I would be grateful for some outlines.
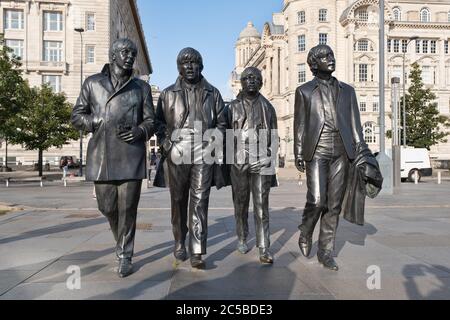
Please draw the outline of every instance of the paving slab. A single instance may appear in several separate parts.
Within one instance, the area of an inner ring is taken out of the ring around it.
[[[317,227],[313,237],[313,246],[310,258],[302,257],[298,247],[299,230],[307,189],[293,181],[282,181],[281,185],[271,191],[270,215],[271,251],[276,259],[273,265],[260,265],[257,253],[253,213],[249,213],[249,253],[242,255],[236,251],[237,241],[230,188],[211,191],[207,253],[204,257],[206,264],[206,270],[192,269],[189,262],[176,263],[173,254],[173,238],[170,220],[170,197],[167,189],[144,189],[141,198],[134,258],[134,273],[125,279],[117,278],[114,242],[107,220],[98,211],[92,195],[92,186],[86,183],[66,188],[54,185],[43,188],[16,186],[8,189],[0,187],[0,202],[27,205],[25,210],[0,216],[0,256],[8,258],[0,260],[0,299],[208,299],[293,299],[297,300],[316,299],[450,299],[450,199],[448,195],[448,184],[440,186],[427,182],[418,185],[403,184],[398,193],[392,196],[381,196],[366,202],[365,226],[356,226],[341,219],[336,238],[335,257],[341,269],[337,272],[329,271],[318,263],[316,256],[319,231]],[[69,266],[79,266],[81,274],[81,290],[69,290],[66,283],[70,275],[67,271]],[[381,289],[369,289],[368,284],[373,266],[379,268]]]

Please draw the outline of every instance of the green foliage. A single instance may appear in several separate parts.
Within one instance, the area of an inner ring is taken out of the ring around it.
[[[449,133],[445,129],[450,127],[450,121],[447,117],[440,115],[436,101],[436,96],[429,88],[425,88],[422,79],[422,72],[418,63],[413,63],[409,77],[411,80],[410,86],[405,97],[406,101],[406,141],[408,146],[413,146],[417,148],[425,148],[430,149],[431,146],[443,142],[448,142],[445,138]],[[403,98],[400,105],[403,109]],[[401,117],[401,123],[403,127],[403,117]]]
[[[6,139],[10,139],[15,132],[15,116],[23,106],[23,91],[26,86],[26,84],[22,77],[21,64],[20,59],[13,55],[13,50],[4,45],[4,39],[2,34],[0,34],[0,125],[0,137]]]
[[[25,95],[26,99],[26,104],[17,117],[16,124],[18,129],[12,142],[23,145],[28,150],[38,150],[45,151],[52,147],[61,147],[69,141],[78,137],[78,132],[71,126],[70,121],[72,106],[67,101],[65,95],[61,93],[54,93],[48,85],[44,85],[40,88],[27,88]]]

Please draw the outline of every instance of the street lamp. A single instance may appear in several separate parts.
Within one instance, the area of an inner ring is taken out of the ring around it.
[[[83,82],[83,36],[84,28],[76,28],[73,30],[77,32],[80,34],[81,44],[81,55],[80,74],[80,91],[81,93]],[[82,177],[83,175],[83,132],[84,131],[80,130],[80,159],[79,176]]]
[[[409,37],[406,47],[403,51],[403,89],[402,87],[403,95],[403,144],[406,148],[406,105],[405,86],[406,79],[405,72],[405,65],[406,53],[408,50],[408,46],[413,40],[417,40],[419,37],[417,36]]]

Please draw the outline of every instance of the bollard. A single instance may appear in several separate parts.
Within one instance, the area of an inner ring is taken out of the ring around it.
[[[441,184],[441,173],[442,172],[438,171],[438,184]]]
[[[41,176],[40,181],[40,186],[42,189],[43,185],[43,181]]]
[[[7,178],[6,181],[6,186],[8,189],[9,186],[10,178]]]
[[[64,187],[67,187],[67,179],[64,179]]]
[[[417,169],[414,173],[414,182],[417,186],[418,182],[418,173]]]

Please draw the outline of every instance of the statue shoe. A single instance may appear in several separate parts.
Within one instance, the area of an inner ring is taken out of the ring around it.
[[[205,263],[202,259],[200,254],[192,254],[190,260],[191,266],[194,268],[200,269],[204,269],[205,267]]]
[[[259,259],[261,263],[266,264],[272,264],[274,260],[273,256],[271,254],[267,248],[259,248]]]
[[[133,273],[132,272],[133,267],[132,265],[131,258],[123,258],[119,259],[119,264],[118,271],[117,271],[120,278],[123,278],[128,276]]]
[[[242,254],[246,254],[249,250],[248,246],[245,240],[239,240],[238,247],[237,245],[237,250]]]
[[[337,264],[334,259],[330,250],[319,250],[317,254],[318,260],[325,268],[335,271],[338,271],[339,269]]]
[[[174,254],[175,258],[179,261],[185,261],[187,258],[187,252],[185,247],[184,244],[179,244],[178,242],[175,246],[174,250]]]
[[[312,246],[312,236],[307,237],[301,231],[298,243],[300,250],[303,255],[303,256],[308,257],[310,254]]]

